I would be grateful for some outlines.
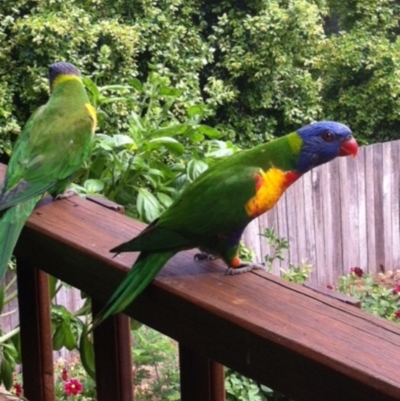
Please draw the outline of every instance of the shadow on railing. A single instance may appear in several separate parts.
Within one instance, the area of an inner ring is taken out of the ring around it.
[[[169,261],[161,273],[126,312],[132,317],[179,341],[181,377],[181,401],[221,401],[225,399],[222,364],[271,387],[295,400],[320,401],[355,401],[400,400],[400,328],[383,320],[366,314],[356,308],[307,288],[285,282],[264,272],[257,272],[236,276],[224,276],[224,266],[217,261],[200,263],[193,261],[193,252],[182,252]],[[38,207],[28,221],[17,247],[22,360],[25,396],[31,401],[55,401],[54,388],[50,312],[47,272],[92,296],[94,310],[107,300],[137,256],[133,254],[124,254],[113,259],[108,249],[140,232],[143,224],[89,201],[74,197]],[[94,332],[98,401],[133,401],[129,322],[126,316],[120,315],[107,321]]]

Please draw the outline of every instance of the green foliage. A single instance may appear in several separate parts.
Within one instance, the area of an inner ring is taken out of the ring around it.
[[[251,249],[247,248],[243,241],[240,242],[239,251],[239,255],[240,259],[244,262],[252,262],[254,259],[255,254]]]
[[[400,313],[397,317],[396,312],[400,311],[400,297],[398,292],[392,288],[384,286],[377,281],[377,277],[370,274],[364,274],[360,277],[353,273],[340,277],[339,280],[338,290],[343,293],[355,297],[361,301],[361,308],[367,312],[394,322],[399,323],[399,319]]]
[[[225,383],[226,397],[226,401],[288,401],[288,399],[280,394],[274,391],[268,387],[260,384],[253,380],[241,375],[228,368],[225,370],[226,378]]]
[[[182,91],[182,100],[189,102],[200,101],[197,72],[211,57],[211,51],[198,34],[197,28],[190,23],[190,17],[196,10],[188,4],[180,7],[180,1],[161,6],[154,2],[145,0],[129,4],[125,1],[89,0],[34,2],[27,0],[13,1],[13,7],[2,3],[0,7],[0,39],[2,50],[0,57],[0,123],[1,130],[0,137],[9,140],[11,134],[17,134],[33,110],[45,101],[48,84],[46,78],[48,65],[63,58],[77,65],[84,75],[91,77],[96,84],[100,86],[115,82],[122,84],[128,83],[132,78],[139,75],[146,78],[152,68],[174,80],[172,84]],[[110,103],[107,107],[107,132],[115,132],[122,123],[127,113],[122,103]]]
[[[5,1],[0,7],[0,151],[10,154],[11,144],[32,111],[47,99],[47,65],[63,58],[77,65],[83,73],[101,88],[117,82],[121,86],[130,85],[138,77],[144,83],[153,72],[169,80],[168,86],[180,90],[179,101],[172,111],[179,119],[191,105],[204,104],[203,115],[209,125],[216,126],[225,134],[247,145],[284,134],[315,119],[332,119],[347,122],[364,142],[398,138],[400,118],[397,114],[400,96],[398,23],[400,8],[395,0],[355,0],[349,4],[334,0],[253,0],[239,5],[223,0],[211,3],[179,0],[159,1],[141,0],[134,2],[102,0],[85,0],[40,2],[27,0],[16,0],[12,7]],[[103,133],[108,134],[124,134],[129,127],[130,111],[126,102],[110,102],[103,105]],[[327,28],[326,19],[334,21],[333,33]]]
[[[227,401],[265,401],[266,399],[263,394],[258,384],[253,380],[245,377],[229,369],[226,369],[226,378],[225,382],[226,398]]]
[[[223,0],[211,3],[179,0],[159,1],[141,0],[134,2],[102,0],[85,0],[40,2],[27,0],[17,0],[11,6],[5,1],[0,6],[0,42],[2,49],[0,56],[0,151],[10,153],[11,145],[31,112],[47,99],[47,65],[63,58],[77,65],[100,89],[116,83],[122,87],[133,84],[136,78],[145,83],[153,72],[170,81],[168,86],[179,91],[179,100],[171,111],[178,118],[184,116],[189,107],[196,104],[204,104],[203,115],[208,124],[244,144],[250,144],[281,135],[315,119],[330,118],[347,122],[363,140],[371,140],[373,134],[379,134],[378,139],[397,138],[399,119],[397,115],[399,97],[398,20],[400,9],[394,0],[357,0],[348,5],[336,0],[253,0],[239,5]],[[130,109],[125,102],[112,101],[102,106],[103,134],[124,134],[129,127]],[[338,19],[339,33],[327,35],[324,30],[327,17]]]
[[[318,118],[321,113],[319,90],[320,83],[313,75],[314,61],[318,53],[318,46],[325,36],[323,30],[323,18],[326,12],[322,2],[302,0],[273,0],[268,2],[260,1],[243,2],[239,8],[226,1],[214,2],[208,17],[214,21],[210,38],[216,50],[215,64],[211,67],[214,75],[209,76],[205,91],[210,94],[219,82],[231,90],[221,99],[217,99],[222,105],[224,116],[222,120],[215,120],[228,128],[233,128],[243,141],[258,142],[268,136],[291,132],[300,125]],[[217,101],[211,98],[209,104]]]
[[[142,401],[151,401],[156,398],[161,400],[170,401],[178,401],[180,398],[180,392],[179,369],[177,357],[177,344],[167,337],[145,326],[141,326],[139,329],[134,331],[134,344],[132,349],[135,368],[135,400]]]
[[[98,107],[100,117],[105,114],[104,106],[116,101],[123,103],[128,113],[126,121],[126,130],[110,135],[100,133],[96,135],[91,159],[80,172],[80,185],[75,185],[76,190],[84,194],[100,193],[109,199],[125,206],[129,214],[147,222],[153,221],[169,206],[182,189],[206,169],[217,158],[229,155],[239,149],[231,143],[221,141],[222,134],[217,130],[200,122],[207,110],[203,104],[195,103],[189,106],[180,103],[182,91],[171,86],[170,79],[153,72],[148,76],[148,81],[143,84],[137,79],[131,81],[131,85],[99,87],[92,81],[85,80],[92,94],[92,102]],[[100,123],[100,131],[104,128],[102,117]],[[109,93],[118,90],[118,96]]]
[[[312,265],[308,264],[306,259],[301,261],[300,265],[297,265],[290,262],[288,270],[281,269],[281,276],[284,280],[298,284],[302,284],[306,282],[310,275],[312,271]]]
[[[283,237],[278,237],[275,233],[274,228],[266,228],[260,235],[266,238],[266,242],[267,246],[272,250],[271,254],[266,254],[265,257],[266,266],[268,271],[272,273],[273,263],[276,260],[282,261],[285,257],[285,252],[287,252],[289,248],[289,244],[287,240]]]
[[[398,3],[392,0],[356,0],[349,3],[336,0],[329,0],[331,8],[336,11],[340,32],[331,36],[319,46],[321,50],[315,65],[320,72],[322,87],[322,104],[326,117],[348,123],[359,138],[366,142],[376,142],[399,138],[400,121],[398,112],[400,105],[400,61],[399,57],[400,41],[398,37],[400,10]]]

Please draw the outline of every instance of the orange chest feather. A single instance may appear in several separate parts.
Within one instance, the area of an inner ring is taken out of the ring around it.
[[[290,185],[299,178],[301,174],[294,172],[285,172],[279,169],[272,167],[265,172],[260,169],[260,173],[254,174],[256,194],[248,201],[245,207],[248,215],[254,218],[266,212],[274,206],[288,187]]]

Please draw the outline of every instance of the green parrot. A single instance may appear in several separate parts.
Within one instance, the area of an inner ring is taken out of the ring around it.
[[[95,110],[90,103],[78,69],[74,65],[64,62],[58,62],[49,67],[50,96],[48,102],[39,108],[31,115],[15,145],[0,192],[0,282],[4,277],[8,263],[25,222],[42,196],[47,192],[53,196],[66,197],[71,194],[62,195],[66,189],[73,175],[81,166],[85,158],[89,155],[91,140],[95,130],[97,119]]]
[[[248,150],[241,151],[216,163],[191,183],[164,213],[136,237],[114,248],[109,252],[141,252],[133,267],[102,310],[94,320],[94,327],[110,315],[123,311],[145,288],[173,255],[180,251],[196,247],[202,251],[221,258],[228,266],[228,274],[240,273],[265,266],[253,263],[242,263],[238,255],[238,250],[241,236],[245,228],[253,219],[271,209],[277,202],[288,186],[312,168],[327,162],[338,156],[357,155],[358,146],[349,128],[341,123],[325,121],[308,125],[290,134]]]

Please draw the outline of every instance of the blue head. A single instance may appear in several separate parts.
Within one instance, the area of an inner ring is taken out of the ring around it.
[[[357,143],[353,137],[352,132],[346,125],[332,121],[321,121],[303,127],[296,131],[303,141],[299,157],[298,166],[297,171],[304,173],[317,166],[332,160],[338,156],[346,156],[350,155],[357,156],[358,147]]]
[[[50,86],[52,89],[54,85],[54,81],[61,75],[64,75],[80,77],[81,76],[79,70],[73,65],[69,63],[65,62],[58,62],[49,66],[49,76]]]

